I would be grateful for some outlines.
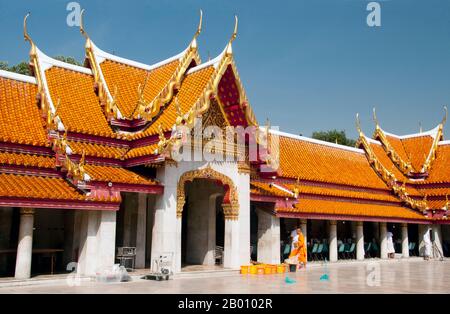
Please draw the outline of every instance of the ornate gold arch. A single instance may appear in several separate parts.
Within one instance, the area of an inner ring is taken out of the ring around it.
[[[232,179],[225,175],[215,170],[209,166],[205,168],[197,170],[190,171],[185,173],[180,177],[177,188],[177,216],[178,218],[182,217],[183,207],[185,203],[185,186],[186,182],[191,182],[195,179],[206,179],[220,181],[223,185],[225,189],[225,194],[222,206],[223,207],[224,215],[225,219],[229,219],[234,220],[238,218],[239,214],[239,206],[237,190]]]

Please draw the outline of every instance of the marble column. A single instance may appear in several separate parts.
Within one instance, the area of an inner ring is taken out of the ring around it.
[[[423,257],[425,253],[425,244],[423,240],[426,233],[432,227],[429,225],[423,224],[419,224],[418,227],[418,246],[419,256],[421,256]]]
[[[136,236],[136,254],[135,269],[141,269],[145,268],[146,252],[146,236],[147,214],[147,194],[143,193],[139,193],[138,196],[137,217]]]
[[[225,215],[225,226],[224,249],[224,256],[223,267],[225,268],[238,269],[240,265],[240,258],[239,227],[239,221],[234,218],[229,218]],[[226,207],[227,204],[223,204],[224,212],[227,212]]]
[[[79,253],[77,273],[81,275],[92,276],[96,274],[98,257],[97,255],[98,251],[98,243],[97,234],[99,226],[99,211],[88,210],[90,211],[83,211],[82,216],[80,230],[80,240]]]
[[[439,224],[434,224],[436,225],[432,225],[432,238],[436,247],[440,252],[440,253],[443,257],[442,238],[441,225]],[[434,256],[436,255],[434,251],[433,249],[433,254],[435,254],[433,257],[434,258],[438,258],[441,256]]]
[[[334,262],[338,261],[338,254],[337,233],[337,222],[335,221],[329,221],[329,260],[330,262]]]
[[[152,236],[151,255],[151,261],[155,260],[163,253],[173,253],[173,271],[177,272],[181,271],[181,213],[177,214],[177,182],[180,175],[176,166],[168,164],[166,166],[158,169],[157,174],[157,178],[164,186],[164,192],[156,197],[154,217],[153,220]]]
[[[258,220],[258,242],[257,244],[258,248],[257,250],[258,254],[257,258],[258,262],[270,264],[280,264],[280,219],[277,217],[271,214],[261,210],[257,210]]]
[[[115,262],[116,235],[116,211],[100,211],[98,215],[99,215],[99,224],[97,236],[98,246],[98,253],[97,268],[102,270],[103,269],[112,269]]]
[[[21,208],[20,211],[20,222],[18,243],[17,252],[15,272],[15,279],[26,279],[30,278],[31,274],[32,251],[33,241],[33,232],[34,216],[35,210],[31,208]]]
[[[402,236],[402,258],[409,258],[409,246],[408,231],[408,227],[407,223],[403,223],[401,224]]]
[[[365,255],[364,244],[364,240],[363,223],[362,221],[358,221],[357,223],[356,221],[356,237],[357,241],[356,250],[356,254],[357,260],[364,260]]]
[[[382,259],[386,259],[388,258],[387,249],[387,224],[386,222],[382,222],[378,225],[380,226],[380,258]]]

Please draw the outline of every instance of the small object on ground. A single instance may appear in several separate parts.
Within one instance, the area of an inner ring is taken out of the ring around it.
[[[329,281],[329,275],[328,274],[324,274],[320,277],[320,281]]]
[[[96,281],[99,282],[109,283],[116,282],[124,282],[131,281],[131,277],[129,276],[127,271],[125,267],[118,264],[114,264],[112,268],[105,268],[99,269],[96,273]]]
[[[296,283],[296,281],[292,279],[287,276],[285,277],[285,281],[287,284],[291,284]]]

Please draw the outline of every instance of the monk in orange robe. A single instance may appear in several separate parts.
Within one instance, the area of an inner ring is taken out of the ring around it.
[[[298,262],[304,264],[302,265],[306,265],[307,261],[307,255],[305,239],[303,234],[300,228],[297,229],[297,234],[293,239],[291,252],[288,258],[292,258],[296,257],[298,258]]]

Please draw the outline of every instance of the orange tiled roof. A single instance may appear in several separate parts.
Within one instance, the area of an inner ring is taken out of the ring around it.
[[[413,168],[418,172],[421,170],[430,152],[433,142],[433,138],[430,136],[417,136],[419,137],[414,137],[402,139],[402,143],[408,157],[410,158],[406,159],[410,161]]]
[[[13,153],[5,152],[0,152],[0,164],[13,165],[23,166],[30,167],[51,168],[55,168],[55,158],[51,157],[26,154]]]
[[[345,198],[360,199],[373,200],[393,202],[398,202],[398,199],[393,195],[389,193],[391,192],[386,193],[382,191],[366,191],[338,188],[327,187],[319,186],[306,185],[299,183],[301,184],[282,184],[291,190],[298,189],[299,195],[306,194],[312,194],[322,196],[344,197]]]
[[[214,66],[210,66],[203,69],[187,74],[181,84],[180,89],[175,97],[177,97],[183,114],[189,111],[201,96],[202,96],[207,84],[215,70]],[[161,123],[164,131],[170,130],[175,123],[177,115],[174,103],[174,97],[156,121],[154,121],[150,127],[143,132],[136,135],[137,139],[146,136],[154,135],[158,133],[158,127]]]
[[[280,176],[297,179],[348,185],[382,189],[386,189],[386,185],[374,172],[367,161],[366,156],[362,153],[320,144],[309,141],[280,136],[279,140],[280,148]]]
[[[117,94],[116,101],[121,113],[126,117],[132,117],[139,98],[138,89],[139,83],[144,89],[144,97],[149,102],[155,98],[158,94],[166,85],[178,66],[179,62],[178,60],[170,62],[150,71],[135,67],[125,64],[110,60],[105,60],[100,65],[105,80],[112,94],[117,86]]]
[[[27,198],[50,199],[75,200],[85,200],[86,197],[78,192],[63,179],[59,178],[55,178],[32,176],[27,176],[8,174],[0,174],[0,197],[22,197]]]
[[[96,144],[85,142],[72,141],[68,141],[68,144],[74,154],[78,154],[81,155],[84,151],[87,156],[91,156],[105,158],[120,159],[124,156],[127,151],[127,147],[120,147],[104,145]]]
[[[347,216],[370,217],[396,218],[407,219],[428,220],[424,216],[416,212],[406,208],[397,206],[358,203],[309,199],[301,199],[299,203],[295,205],[295,208],[283,208],[277,209],[277,212],[282,213],[316,214],[329,215],[342,215]]]
[[[37,86],[34,84],[16,81],[16,80],[0,77],[0,141],[37,146],[51,146],[47,140],[47,136],[36,100],[37,90]]]
[[[271,184],[263,182],[253,181],[250,183],[250,187],[251,193],[259,195],[271,196],[280,197],[286,197],[293,198],[293,194],[287,192],[274,186]]]
[[[430,170],[429,175],[426,181],[420,182],[422,181],[417,181],[417,184],[430,183],[446,183],[450,182],[450,145],[439,145],[436,152],[436,158],[433,163],[433,165]]]
[[[447,202],[446,200],[428,200],[428,204],[431,209],[443,209]]]
[[[84,168],[89,175],[93,181],[109,182],[118,183],[137,184],[154,185],[157,183],[150,179],[144,177],[126,169],[118,167],[103,166],[91,165],[85,165]]]
[[[401,181],[409,181],[409,179],[397,168],[389,157],[386,153],[384,149],[381,145],[370,142],[369,144],[373,152],[378,160],[388,171],[392,172],[397,179]]]
[[[60,108],[58,108],[58,113],[64,125],[68,131],[93,135],[111,137],[115,136],[110,127],[102,110],[97,96],[94,91],[94,79],[92,75],[61,68],[54,66],[45,71],[49,91],[53,102],[55,106],[60,98]]]
[[[407,162],[409,159],[409,157],[404,147],[401,139],[394,136],[384,134],[387,140],[392,147],[397,153],[403,161]]]
[[[152,144],[144,146],[131,149],[126,153],[125,158],[128,159],[133,158],[150,155],[154,155],[155,153],[155,151],[158,147],[158,143],[153,143],[155,144]]]
[[[382,146],[371,142],[369,144],[376,157],[381,164],[389,171],[394,174],[395,177],[398,181],[403,182],[414,183],[414,181],[410,181],[394,164],[384,150]],[[415,188],[408,185],[406,187],[406,191],[409,195],[414,196],[421,196],[421,193]]]

